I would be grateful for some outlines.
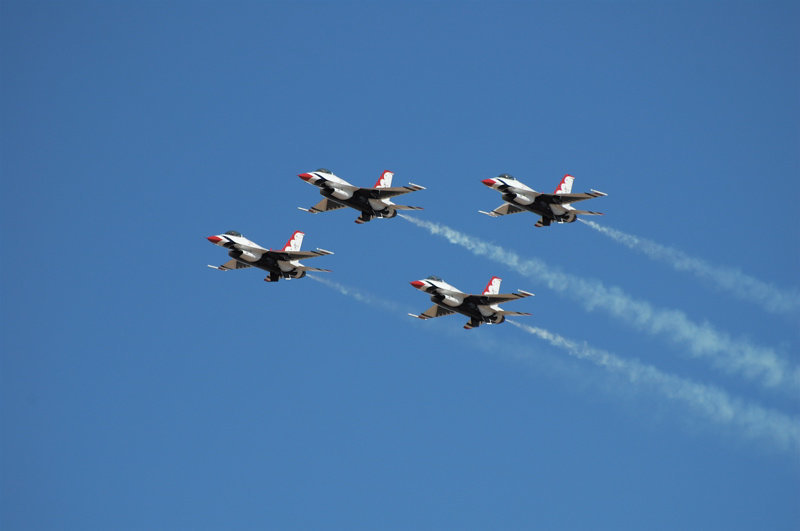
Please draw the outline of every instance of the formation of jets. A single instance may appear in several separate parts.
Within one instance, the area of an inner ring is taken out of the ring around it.
[[[350,207],[361,213],[355,222],[361,224],[376,218],[396,218],[398,210],[423,210],[419,207],[394,204],[391,199],[397,196],[426,189],[413,183],[399,187],[392,187],[393,172],[385,170],[372,188],[355,187],[326,168],[297,175],[308,183],[318,187],[323,199],[310,208],[297,208],[313,214]],[[429,294],[433,305],[423,313],[409,315],[423,320],[459,313],[470,319],[463,327],[469,329],[485,324],[500,324],[509,316],[530,316],[530,313],[505,311],[499,304],[534,295],[522,290],[509,294],[499,294],[501,278],[493,276],[481,294],[464,293],[435,275],[424,279],[412,281],[412,286]],[[268,273],[264,280],[268,282],[305,277],[307,272],[330,272],[330,270],[303,266],[300,261],[310,258],[334,254],[326,250],[302,251],[301,246],[305,233],[295,231],[281,250],[268,249],[248,239],[235,230],[207,237],[212,244],[228,249],[229,261],[219,266],[208,266],[221,271],[255,267]],[[478,212],[494,217],[528,211],[540,216],[535,227],[548,226],[552,223],[570,223],[576,221],[578,215],[599,215],[603,213],[576,209],[571,203],[607,195],[595,190],[583,193],[572,193],[573,176],[566,174],[553,194],[539,193],[506,173],[502,174],[497,177],[483,180],[483,184],[502,193],[503,204],[490,212]]]

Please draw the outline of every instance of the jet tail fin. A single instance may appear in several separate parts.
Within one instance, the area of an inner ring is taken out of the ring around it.
[[[377,182],[375,183],[374,188],[390,188],[392,184],[393,172],[386,170],[381,175]]]
[[[483,295],[490,294],[498,294],[499,292],[502,279],[498,277],[493,276],[489,281],[486,287],[482,293]]]
[[[282,250],[287,251],[299,251],[305,234],[299,231],[295,231],[289,239],[285,245]]]
[[[554,193],[557,194],[567,194],[571,193],[573,183],[575,178],[572,175],[566,174],[562,179]]]

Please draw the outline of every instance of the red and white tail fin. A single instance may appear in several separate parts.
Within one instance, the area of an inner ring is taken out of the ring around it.
[[[499,292],[502,279],[498,277],[493,276],[488,283],[482,294],[486,295],[487,294],[498,294]]]
[[[299,231],[295,231],[285,245],[282,250],[287,251],[299,251],[305,234]]]
[[[567,173],[561,181],[559,185],[556,189],[554,193],[557,194],[567,194],[571,193],[573,183],[575,178]]]
[[[373,188],[390,188],[392,184],[393,172],[387,170],[383,172],[378,180]]]

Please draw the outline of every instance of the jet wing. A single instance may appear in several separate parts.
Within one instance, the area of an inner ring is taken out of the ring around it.
[[[302,210],[307,212],[314,213],[324,212],[337,209],[346,208],[346,205],[344,205],[335,201],[325,198],[315,205],[308,209],[298,207],[298,209]]]
[[[385,199],[408,193],[425,189],[424,187],[411,183],[406,186],[400,187],[378,188],[361,188],[357,191],[362,195],[363,195],[371,199]]]
[[[597,197],[606,196],[607,194],[594,190],[585,193],[555,194],[542,194],[543,197],[547,202],[555,204],[567,204],[593,198]]]
[[[449,315],[455,313],[454,310],[445,309],[438,305],[434,304],[434,305],[424,312],[418,315],[409,313],[408,315],[424,320]]]
[[[334,254],[333,252],[322,249],[318,249],[313,251],[298,251],[276,250],[271,250],[266,253],[276,260],[282,261],[301,260],[314,257]]]
[[[242,243],[235,243],[234,247],[241,250],[245,250],[251,252],[255,254],[266,254],[269,250],[259,246],[255,245],[249,245]]]
[[[481,213],[487,215],[491,217],[497,217],[522,212],[525,210],[509,203],[505,203],[498,207],[491,212],[479,211]]]
[[[518,290],[518,293],[506,294],[492,294],[470,295],[464,299],[479,305],[486,305],[497,304],[531,296],[534,294],[522,290]]]
[[[208,267],[222,271],[232,270],[237,269],[242,269],[252,267],[251,265],[240,262],[234,259],[232,259],[222,265],[218,266],[207,265]]]

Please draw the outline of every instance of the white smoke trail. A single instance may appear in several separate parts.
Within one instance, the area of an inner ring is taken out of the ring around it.
[[[621,375],[633,384],[650,387],[669,399],[683,403],[696,413],[718,424],[736,427],[747,436],[756,439],[766,439],[782,448],[795,453],[800,452],[800,419],[791,417],[783,413],[733,398],[723,390],[663,372],[652,366],[646,365],[636,360],[623,359],[605,351],[593,348],[584,343],[580,344],[544,329],[530,326],[509,319],[509,323],[546,341],[553,346],[563,350],[572,356],[590,362],[611,372]]]
[[[677,249],[670,247],[586,220],[577,219],[586,225],[617,242],[629,248],[642,253],[651,259],[665,262],[676,270],[689,272],[698,277],[709,280],[719,288],[727,291],[739,298],[759,305],[767,311],[773,313],[791,313],[800,309],[800,293],[793,289],[781,289],[771,284],[759,280],[733,268],[713,265],[703,260],[691,257]]]
[[[525,325],[509,319],[507,322],[548,342],[555,347],[563,349],[576,358],[586,360],[624,377],[634,385],[649,386],[669,398],[683,403],[698,414],[722,425],[729,425],[736,428],[749,438],[765,440],[782,449],[797,453],[800,448],[800,421],[781,413],[731,398],[727,393],[714,387],[706,386],[663,372],[634,360],[625,360],[604,351],[592,348],[585,344],[579,344],[543,329]],[[308,277],[360,302],[399,314],[398,306],[392,302],[314,275]],[[496,353],[503,350],[500,345],[470,342],[473,347]]]
[[[366,293],[319,276],[308,274],[307,277],[315,281],[325,285],[333,289],[341,294],[352,298],[360,302],[373,306],[378,307],[390,312],[396,312],[400,313],[401,309],[399,305],[392,301],[370,295]]]
[[[694,357],[709,359],[715,367],[726,372],[740,374],[769,388],[789,390],[795,393],[800,387],[800,367],[791,367],[770,348],[754,345],[743,339],[733,339],[728,334],[716,330],[708,323],[699,324],[691,321],[683,311],[655,308],[650,303],[632,298],[617,287],[608,287],[598,280],[580,278],[560,271],[538,259],[523,259],[514,252],[457,231],[441,224],[425,221],[399,213],[402,218],[479,256],[483,256],[503,264],[522,274],[543,282],[551,289],[568,294],[577,300],[589,311],[600,308],[617,318],[652,335],[664,335],[674,342],[688,347],[688,354]]]

